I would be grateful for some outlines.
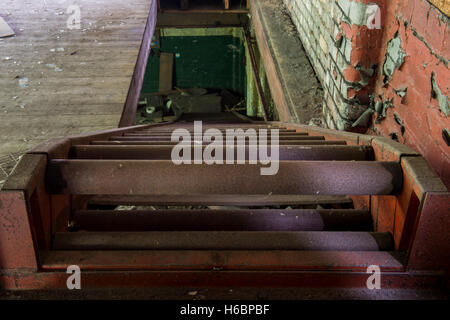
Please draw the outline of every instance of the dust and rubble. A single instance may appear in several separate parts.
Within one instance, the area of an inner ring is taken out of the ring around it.
[[[378,101],[375,105],[375,110],[377,114],[377,119],[376,117],[375,123],[380,123],[385,117],[386,119],[386,112],[388,108],[390,108],[394,107],[393,100],[394,99],[391,99],[383,101]]]
[[[441,112],[447,117],[448,117],[450,112],[449,103],[448,97],[443,94],[436,81],[435,75],[436,74],[432,73],[431,81],[432,87],[432,98],[436,99],[438,101]]]
[[[135,120],[135,124],[157,123],[179,119],[184,114],[207,113],[218,113],[230,111],[245,111],[245,98],[230,91],[225,89],[220,90],[200,88],[179,88],[175,87],[175,89],[167,92],[159,92],[141,95]]]
[[[361,115],[352,125],[353,128],[358,127],[367,127],[369,123],[369,122],[372,118],[373,113],[374,115],[374,110],[370,108],[366,109]]]

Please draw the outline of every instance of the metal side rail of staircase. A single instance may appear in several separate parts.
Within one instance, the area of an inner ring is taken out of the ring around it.
[[[383,138],[288,123],[237,120],[205,120],[202,129],[215,128],[223,132],[227,129],[279,129],[279,169],[276,175],[260,175],[260,167],[249,164],[174,164],[171,159],[171,132],[180,127],[192,132],[193,122],[187,121],[130,127],[48,141],[24,155],[0,192],[0,286],[7,289],[47,289],[66,288],[67,266],[80,266],[83,288],[183,286],[211,287],[224,286],[365,288],[369,275],[368,266],[380,267],[382,288],[433,288],[446,286],[449,263],[449,192],[422,157],[405,146]],[[224,145],[235,150],[237,146]]]

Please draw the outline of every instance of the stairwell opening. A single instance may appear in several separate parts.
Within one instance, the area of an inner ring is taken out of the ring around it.
[[[276,120],[275,109],[263,64],[255,41],[246,27],[236,27],[200,28],[157,28],[152,40],[151,51],[147,64],[145,75],[134,124],[143,124],[163,122],[177,119],[183,114],[235,112],[250,118],[262,120]]]

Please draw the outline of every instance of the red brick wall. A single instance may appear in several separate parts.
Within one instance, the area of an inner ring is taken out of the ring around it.
[[[363,132],[392,138],[411,147],[422,154],[450,189],[450,148],[442,135],[450,134],[448,102],[450,75],[448,69],[448,60],[450,56],[450,45],[448,37],[449,18],[426,0],[282,0],[290,14],[312,64],[324,88],[324,123],[330,128]],[[371,22],[367,15],[367,8],[373,4],[379,5],[381,15],[381,29],[370,27]]]
[[[448,68],[448,60],[450,56],[449,29],[448,18],[425,0],[400,0],[398,1],[387,1],[383,12],[383,37],[380,50],[379,65],[375,87],[375,109],[379,110],[373,115],[373,126],[369,129],[368,133],[394,138],[421,153],[444,181],[450,189],[450,148],[445,141],[443,134],[444,129],[450,130],[450,120],[448,112],[448,101],[450,76]],[[387,84],[383,72],[383,67],[386,60],[388,44],[396,35],[400,38],[401,50],[404,55],[404,61],[400,68],[396,69]],[[441,102],[437,99],[432,82],[433,76],[441,94]],[[384,108],[385,117],[381,116]],[[402,93],[406,88],[406,94]]]
[[[283,1],[298,31],[299,36],[321,83],[324,89],[323,122],[328,127],[334,129],[364,131],[371,115],[370,111],[371,95],[374,89],[380,44],[383,33],[382,28],[373,28],[368,13],[375,2],[382,10],[385,0],[289,0]]]

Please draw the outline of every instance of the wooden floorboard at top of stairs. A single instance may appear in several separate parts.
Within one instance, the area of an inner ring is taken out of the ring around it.
[[[73,1],[23,1],[3,0],[2,7],[6,9],[1,15],[15,33],[14,37],[0,38],[0,137],[0,156],[32,148],[43,141],[51,138],[89,132],[117,127],[122,113],[133,74],[151,5],[150,0],[81,0],[74,3],[81,8],[81,30],[71,30],[67,28],[67,21],[70,15],[66,12]],[[88,112],[81,106],[79,115],[77,111],[78,105],[91,106],[89,117],[79,116]],[[19,78],[29,81],[25,87],[19,86]]]

